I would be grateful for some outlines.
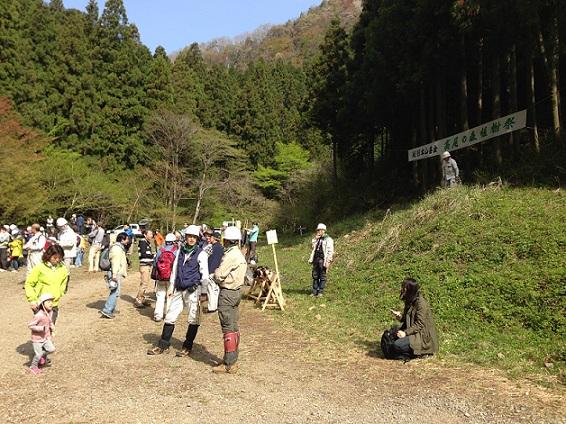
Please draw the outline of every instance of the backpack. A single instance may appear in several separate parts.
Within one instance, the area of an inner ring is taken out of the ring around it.
[[[388,359],[398,359],[398,354],[395,350],[393,345],[397,339],[397,335],[398,327],[392,327],[391,329],[385,330],[381,338],[381,349],[385,358]]]
[[[173,266],[175,259],[175,254],[177,249],[175,246],[173,249],[169,250],[161,247],[159,257],[152,271],[152,278],[156,280],[165,281],[170,279],[171,274]]]
[[[110,271],[111,269],[111,264],[109,256],[110,252],[110,246],[106,246],[101,250],[99,258],[99,269],[103,271]]]
[[[55,244],[53,241],[47,238],[45,238],[45,243],[43,249],[45,251],[47,251],[48,248]]]

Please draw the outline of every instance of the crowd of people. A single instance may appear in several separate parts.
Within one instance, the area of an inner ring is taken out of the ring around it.
[[[184,225],[182,229],[163,235],[159,231],[145,230],[137,244],[140,281],[134,303],[135,308],[151,307],[150,294],[155,293],[154,321],[163,325],[159,342],[146,352],[150,356],[160,355],[169,351],[177,320],[185,308],[188,312],[188,326],[182,348],[175,354],[180,357],[191,356],[203,313],[218,313],[224,345],[224,361],[212,370],[218,373],[236,373],[240,337],[239,318],[240,291],[244,283],[248,268],[257,266],[256,248],[260,227],[254,222],[250,228],[232,225],[216,229],[203,225]],[[36,222],[22,231],[16,225],[0,227],[0,255],[3,271],[10,266],[16,272],[25,260],[27,271],[24,286],[26,298],[34,314],[30,324],[34,354],[30,367],[31,373],[38,374],[49,361],[48,355],[56,350],[51,338],[59,315],[59,302],[69,288],[71,267],[81,267],[84,254],[88,250],[88,272],[102,272],[108,289],[108,298],[100,311],[101,318],[113,320],[123,281],[127,277],[130,264],[128,255],[135,240],[133,233],[127,224],[114,239],[92,218],[86,219],[73,215],[70,222],[63,218],[48,218],[45,228]],[[399,359],[437,352],[437,340],[430,308],[424,299],[415,280],[404,280],[400,297],[405,303],[404,313],[393,311],[395,317],[404,323],[394,334],[391,348]],[[317,226],[309,261],[312,265],[312,297],[322,297],[326,286],[327,272],[334,258],[334,241],[327,233],[325,223]]]

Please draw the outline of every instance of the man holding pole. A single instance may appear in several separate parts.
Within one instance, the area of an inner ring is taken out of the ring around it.
[[[238,247],[241,237],[241,232],[236,226],[229,226],[224,232],[224,241],[225,253],[219,266],[214,273],[214,278],[220,288],[220,292],[218,300],[218,311],[223,335],[224,345],[224,354],[223,363],[213,368],[213,372],[218,373],[228,373],[232,374],[236,373],[238,368],[237,364],[240,335],[238,323],[239,319],[240,289],[243,286],[247,268],[246,260]]]
[[[334,255],[334,243],[332,238],[326,234],[326,225],[321,223],[317,227],[316,237],[312,241],[312,251],[308,262],[313,265],[312,272],[312,276],[313,280],[311,297],[322,297],[326,282],[326,274]]]

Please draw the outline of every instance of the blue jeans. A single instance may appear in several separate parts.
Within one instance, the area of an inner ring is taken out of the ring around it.
[[[313,261],[312,278],[313,278],[312,293],[313,295],[322,294],[325,288],[326,280],[326,269],[324,266],[324,259],[319,259],[315,258]]]
[[[121,277],[117,277],[117,288],[111,289],[106,302],[102,310],[105,313],[109,314],[113,314],[116,307],[117,300],[120,294],[121,282]],[[111,280],[112,276],[111,272],[109,270],[108,275],[108,282]]]
[[[77,255],[75,259],[75,266],[77,267],[81,267],[82,265],[84,255],[84,251],[83,249],[79,249],[77,253]]]
[[[401,338],[397,339],[394,343],[393,348],[399,358],[403,358],[408,359],[414,356],[412,348],[410,346],[410,340],[408,336]]]
[[[11,264],[13,269],[17,271],[19,268],[19,257],[14,257],[12,260]]]

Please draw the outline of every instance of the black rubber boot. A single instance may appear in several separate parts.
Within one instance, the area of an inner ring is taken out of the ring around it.
[[[165,349],[169,348],[171,339],[174,331],[175,325],[166,323],[165,322],[162,332],[161,338],[158,344],[159,348]]]
[[[199,327],[199,325],[191,324],[190,323],[187,330],[185,342],[183,344],[183,348],[187,349],[192,352],[193,347],[193,343],[197,335]]]

